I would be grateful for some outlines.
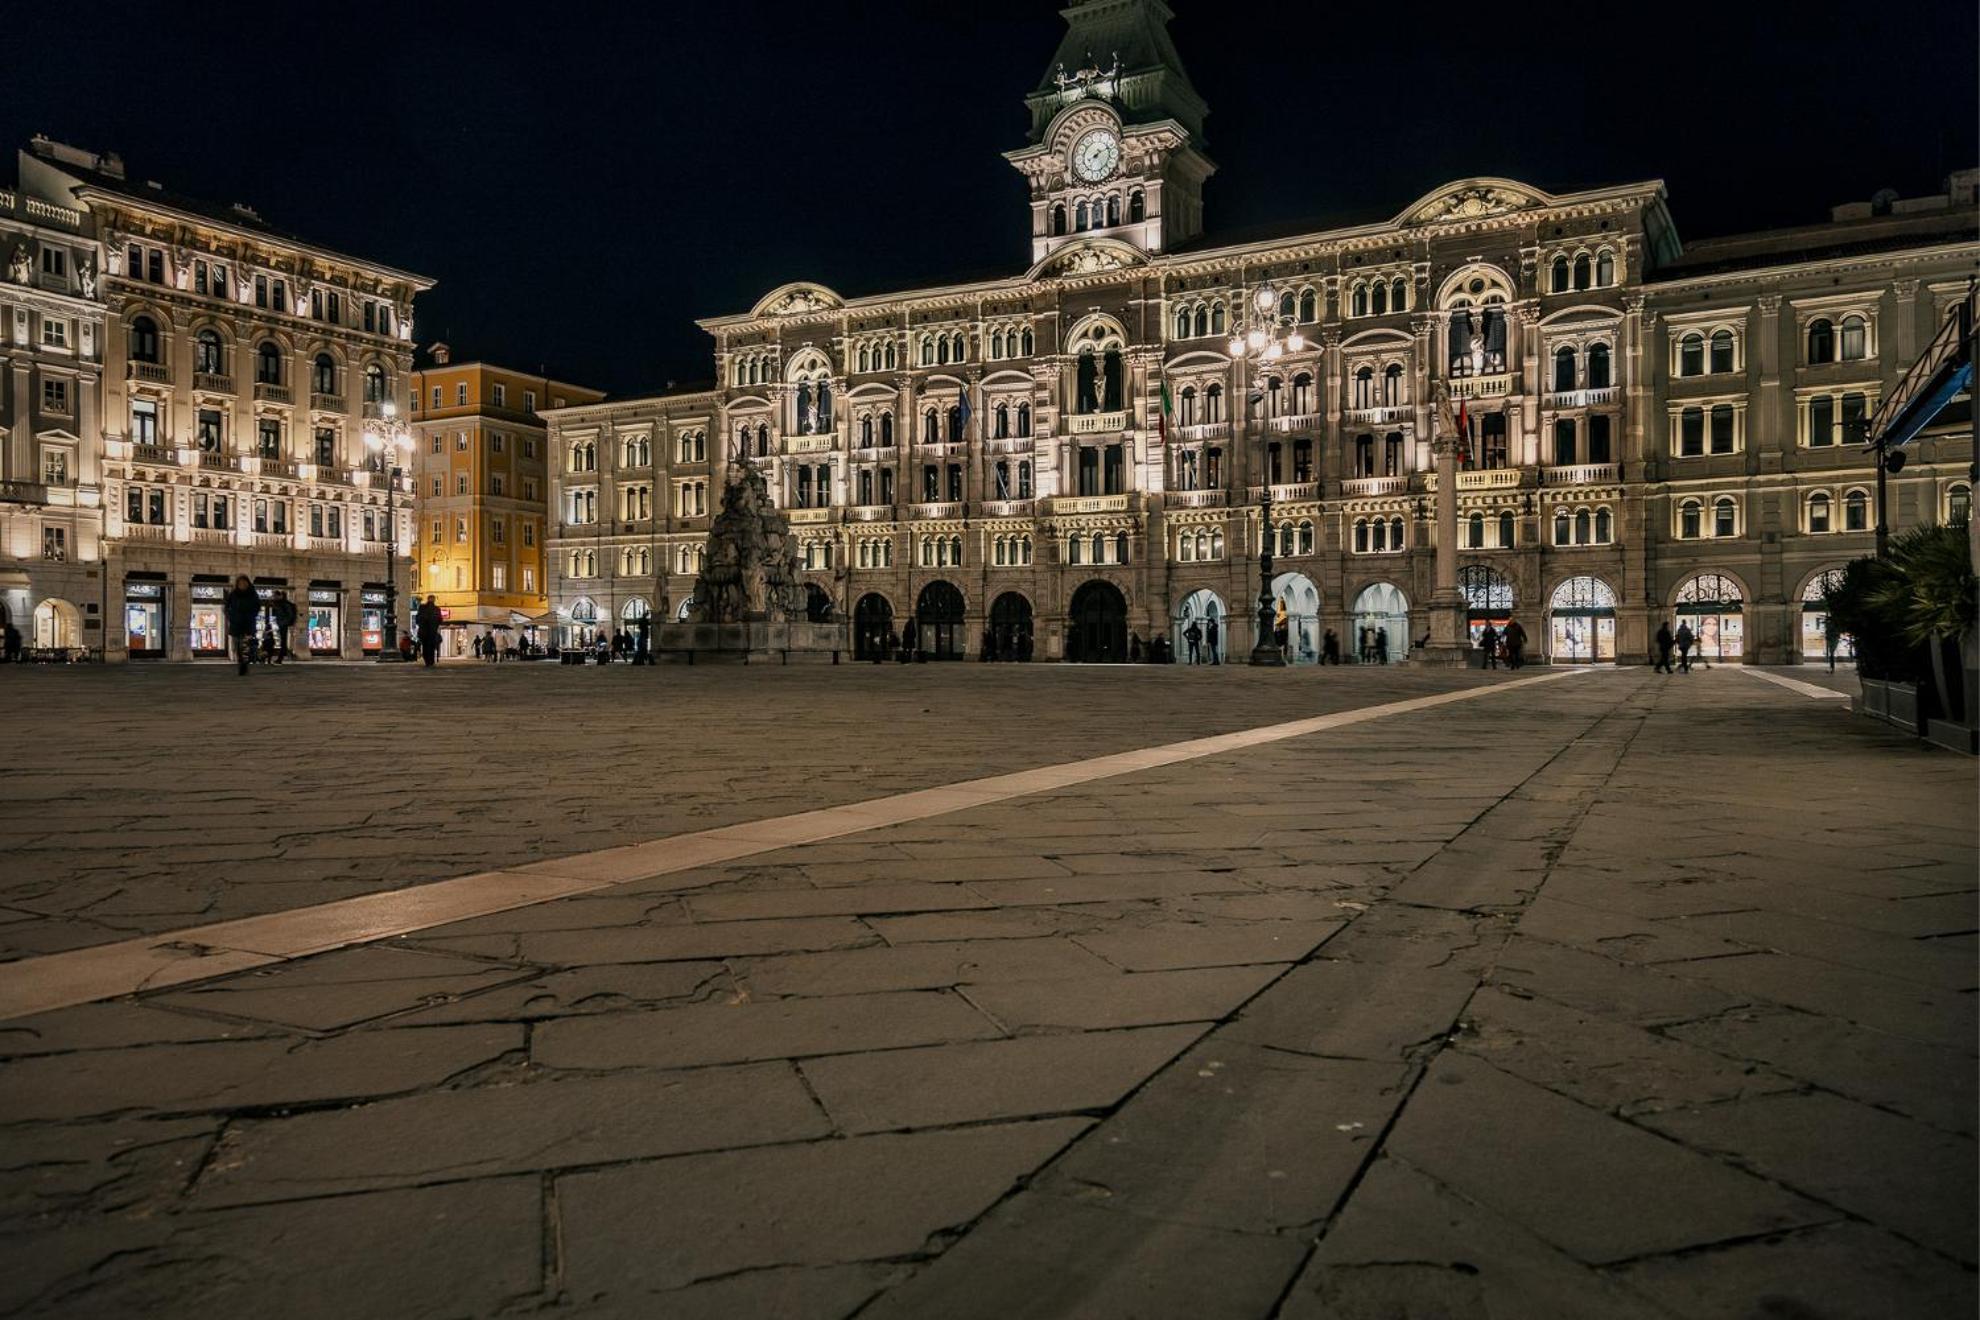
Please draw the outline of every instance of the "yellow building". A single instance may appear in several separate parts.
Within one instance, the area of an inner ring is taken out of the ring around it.
[[[412,372],[414,451],[411,462],[416,511],[415,582],[420,599],[433,594],[448,624],[445,653],[468,654],[472,637],[497,624],[518,626],[548,611],[544,550],[548,495],[546,430],[538,410],[596,403],[603,392],[479,362],[453,364],[445,345],[435,345],[432,366]]]

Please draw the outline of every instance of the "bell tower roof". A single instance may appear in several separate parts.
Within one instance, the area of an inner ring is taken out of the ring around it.
[[[1164,0],[1073,0],[1061,13],[1069,27],[1037,88],[1025,100],[1031,114],[1030,141],[1041,142],[1049,125],[1066,106],[1089,95],[1111,100],[1128,125],[1171,119],[1182,125],[1200,147],[1207,107],[1191,83],[1166,27],[1174,15]]]

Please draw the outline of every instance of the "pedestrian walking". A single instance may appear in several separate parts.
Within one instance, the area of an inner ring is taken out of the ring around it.
[[[1184,631],[1187,653],[1187,664],[1196,665],[1201,663],[1201,645],[1204,634],[1200,624],[1192,619]]]
[[[1509,619],[1502,633],[1502,638],[1507,658],[1507,667],[1512,670],[1519,670],[1523,665],[1523,653],[1526,642],[1526,634],[1522,625],[1515,619]]]
[[[224,596],[221,604],[229,635],[234,644],[239,676],[246,676],[254,657],[256,623],[261,609],[261,601],[247,575],[238,575],[233,586]]]
[[[1824,615],[1822,626],[1826,658],[1829,673],[1834,674],[1839,644],[1840,633],[1833,615]]]
[[[297,621],[298,613],[294,602],[288,598],[285,591],[277,590],[274,601],[270,607],[275,633],[275,663],[284,663],[291,655],[291,645],[292,633]]]
[[[1386,665],[1389,661],[1389,651],[1388,636],[1386,628],[1379,628],[1374,630],[1374,643],[1375,663]]]
[[[1285,598],[1281,596],[1275,600],[1273,622],[1273,644],[1280,653],[1282,661],[1290,659],[1288,646],[1290,631],[1289,613]]]
[[[17,627],[9,620],[0,631],[0,655],[4,655],[4,662],[11,664],[20,662],[22,653],[22,635]]]
[[[1207,620],[1205,635],[1205,640],[1210,658],[1209,663],[1213,665],[1221,665],[1220,626],[1216,618],[1213,617]]]
[[[1142,663],[1143,653],[1142,641],[1137,630],[1131,632],[1128,649],[1128,662],[1132,664]]]
[[[1498,669],[1498,655],[1499,635],[1496,629],[1488,622],[1479,634],[1476,644],[1483,654],[1482,669]]]
[[[1340,640],[1336,631],[1330,628],[1324,632],[1322,646],[1322,663],[1330,665],[1338,665],[1340,661]]]
[[[1365,626],[1360,629],[1358,640],[1358,662],[1363,663],[1371,663],[1374,654],[1373,627]]]
[[[1668,621],[1661,623],[1654,640],[1657,653],[1657,659],[1652,672],[1673,673],[1672,655],[1675,645],[1675,639]]]
[[[418,649],[425,667],[434,667],[440,650],[442,616],[435,596],[430,594],[417,609],[415,615]]]
[[[473,637],[471,645],[475,660],[480,660],[483,656],[484,645],[482,636],[478,634]]]
[[[1679,627],[1674,638],[1679,657],[1678,671],[1689,673],[1690,669],[1690,653],[1695,641],[1695,636],[1688,622],[1682,622]]]

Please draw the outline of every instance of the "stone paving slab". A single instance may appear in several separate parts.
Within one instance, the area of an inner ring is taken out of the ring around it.
[[[1595,673],[897,824],[728,860],[266,968],[0,1025],[0,1311],[33,1314],[528,1316],[1544,1316],[1973,1314],[1975,1024],[1973,763],[1919,748],[1786,688],[1717,668],[1679,686],[1633,671]],[[665,721],[688,696],[822,703],[879,735],[924,739],[862,781],[822,749],[684,714],[666,766],[592,789],[601,746],[644,768],[652,752],[614,727],[544,750],[551,789],[431,782],[417,795],[302,756],[257,786],[188,783],[174,802],[210,813],[226,845],[170,840],[169,810],[126,821],[159,864],[109,881],[87,856],[0,933],[86,937],[110,907],[169,919],[182,902],[235,913],[581,847],[541,872],[635,874],[657,835],[1210,731],[1248,704],[1295,716],[1505,679],[1339,670],[1225,676],[1130,669],[1053,675],[934,665],[902,673],[728,674],[627,685],[615,695]],[[141,745],[77,768],[114,801],[148,782]],[[1014,749],[1006,711],[1045,702],[1051,735]],[[434,841],[415,866],[380,844],[401,828]],[[336,719],[379,716],[350,696]],[[1079,736],[1109,718],[1119,742]],[[566,690],[534,673],[517,692]]]

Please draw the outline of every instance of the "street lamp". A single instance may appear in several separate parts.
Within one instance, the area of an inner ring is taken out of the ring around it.
[[[1249,364],[1253,368],[1279,361],[1285,354],[1301,352],[1306,344],[1294,318],[1283,311],[1278,294],[1270,285],[1262,285],[1251,299],[1244,322],[1233,326],[1233,334],[1226,346],[1233,361]],[[1255,638],[1248,662],[1254,666],[1283,667],[1286,659],[1273,640],[1275,611],[1271,587],[1273,566],[1272,487],[1268,481],[1261,482],[1259,567],[1260,577]],[[1251,415],[1248,377],[1246,416]]]
[[[388,494],[386,572],[386,609],[379,661],[401,661],[397,633],[396,566],[397,542],[396,495],[405,474],[405,467],[412,450],[411,430],[397,415],[396,404],[388,399],[380,405],[380,416],[368,423],[364,435],[364,443],[374,456],[378,470],[385,474]]]

